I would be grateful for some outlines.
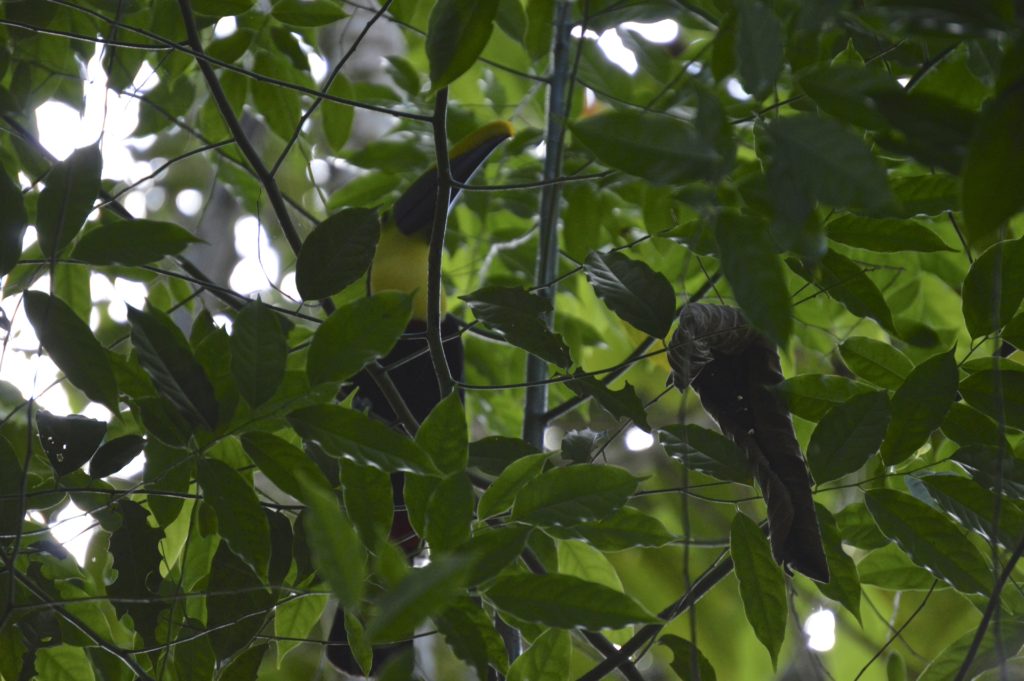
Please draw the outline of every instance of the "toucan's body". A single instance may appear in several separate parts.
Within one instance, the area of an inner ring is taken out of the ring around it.
[[[428,261],[429,244],[437,197],[437,170],[432,168],[419,177],[397,201],[392,211],[384,216],[380,239],[370,272],[369,287],[371,293],[394,289],[413,295],[413,315],[404,335],[381,362],[417,422],[422,422],[441,399],[439,386],[427,348],[426,334]],[[461,183],[467,182],[495,148],[513,134],[508,122],[496,122],[484,126],[455,145],[450,152],[451,177]],[[352,674],[362,673],[347,643],[347,634],[343,612],[339,608],[329,636],[328,659],[342,671]],[[419,548],[419,542],[404,511],[403,476],[397,473],[392,478],[396,511],[390,535],[409,555]],[[372,415],[389,423],[397,423],[396,416],[374,381],[364,372],[352,379],[358,389],[357,403],[366,406]],[[446,360],[453,378],[461,380],[463,373],[463,350],[458,319],[445,315],[440,323]],[[374,671],[378,670],[382,662],[396,653],[411,649],[411,641],[374,649]],[[461,193],[457,188],[449,195],[449,210]]]

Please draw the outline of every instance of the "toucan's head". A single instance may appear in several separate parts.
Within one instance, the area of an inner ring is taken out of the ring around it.
[[[437,194],[437,170],[436,165],[423,173],[400,197],[394,207],[392,217],[399,231],[408,236],[418,235],[429,240],[429,233],[433,220]],[[452,178],[460,183],[468,182],[492,152],[503,142],[513,136],[513,129],[507,121],[495,121],[480,128],[458,142],[450,151],[450,169]],[[449,197],[449,210],[459,197],[462,189],[454,188]]]

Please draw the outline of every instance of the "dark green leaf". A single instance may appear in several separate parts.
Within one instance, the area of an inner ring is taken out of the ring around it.
[[[345,457],[364,465],[372,465],[388,472],[405,471],[426,474],[435,474],[437,469],[426,452],[413,441],[385,425],[361,413],[335,405],[319,405],[300,409],[289,414],[288,420],[302,438],[319,443],[330,456]]]
[[[735,4],[737,15],[735,46],[739,79],[745,90],[759,100],[763,99],[771,93],[784,64],[784,32],[779,20],[768,6],[758,0],[738,0]]]
[[[571,365],[572,360],[568,349],[561,336],[548,331],[541,318],[551,312],[551,305],[544,299],[519,288],[503,287],[486,287],[461,298],[469,305],[478,319],[502,332],[510,343],[563,368]]]
[[[1014,428],[1024,429],[1024,374],[1013,371],[997,371],[989,370],[976,373],[965,379],[960,386],[960,391],[967,403],[995,419],[997,423],[1001,421]]]
[[[348,140],[350,135],[354,117],[354,108],[349,105],[325,100],[322,104],[322,116],[324,132],[332,151],[336,153],[340,153]],[[328,90],[328,94],[335,97],[352,100],[354,96],[351,84],[340,72],[335,77]],[[342,192],[360,178],[355,178],[347,183],[338,193]],[[363,205],[343,203],[341,205]],[[379,193],[375,198],[379,200]]]
[[[471,482],[464,473],[457,473],[441,481],[434,489],[427,505],[425,519],[425,536],[434,554],[452,550],[467,541],[470,535],[470,527],[474,517],[473,511],[476,500]]]
[[[89,475],[95,478],[101,478],[114,475],[141,453],[146,443],[145,439],[138,435],[126,435],[106,442],[96,451],[90,462]]]
[[[845,256],[830,249],[812,270],[794,260],[789,261],[790,267],[798,274],[844,305],[850,312],[858,316],[872,318],[888,331],[895,333],[895,325],[890,308],[881,292],[860,266]]]
[[[0,205],[5,206],[0,218],[0,276],[4,276],[12,270],[21,255],[23,237],[28,224],[28,218],[20,188],[0,166]]]
[[[430,13],[426,42],[426,50],[430,65],[431,90],[435,92],[446,86],[467,71],[475,62],[490,38],[498,8],[498,2],[477,2],[473,0],[439,0]]]
[[[195,12],[204,15],[217,17],[238,15],[247,11],[254,5],[256,0],[191,0],[192,7]]]
[[[278,315],[260,301],[256,300],[247,304],[238,314],[232,327],[231,342],[231,372],[242,395],[251,406],[260,406],[276,392],[284,377],[288,348]]]
[[[268,521],[253,487],[231,467],[217,459],[203,459],[197,464],[198,482],[202,488],[204,500],[212,505],[217,515],[219,532],[234,553],[242,559],[261,577],[266,578],[270,556],[270,538]]]
[[[512,462],[530,454],[538,452],[536,447],[521,439],[499,436],[490,436],[470,443],[469,448],[469,464],[489,475],[497,476]]]
[[[74,414],[65,417],[57,416],[45,411],[39,411],[35,417],[40,441],[54,470],[59,477],[81,468],[94,454],[102,441],[107,429],[106,423]]]
[[[730,538],[730,547],[745,613],[758,639],[770,653],[774,669],[777,663],[777,657],[785,636],[787,611],[785,580],[781,569],[773,558],[767,539],[757,524],[739,511],[733,519]]]
[[[718,479],[752,485],[752,469],[745,452],[723,435],[693,424],[675,424],[659,430],[659,440],[667,453],[695,470]]]
[[[235,657],[220,673],[217,677],[218,681],[256,681],[263,658],[267,651],[269,644],[264,643],[248,648]]]
[[[834,516],[843,541],[858,548],[868,550],[879,548],[890,543],[888,539],[881,533],[864,503],[856,502],[846,506]]]
[[[1024,237],[1016,240],[997,243],[987,250],[974,261],[963,283],[962,291],[964,319],[971,336],[977,338],[997,331],[1007,324],[1018,310],[1024,297]]]
[[[517,494],[512,514],[513,519],[530,523],[566,526],[591,520],[599,520],[609,516],[626,502],[637,487],[637,480],[624,469],[605,465],[578,465],[562,468],[556,468],[539,476]]]
[[[953,460],[972,476],[974,480],[991,491],[1017,499],[1024,499],[1024,460],[1019,459],[1014,455],[997,447],[981,445],[967,445],[953,453]]]
[[[99,192],[102,160],[98,144],[75,150],[65,161],[56,164],[45,177],[46,188],[39,195],[36,223],[40,246],[45,256],[52,257],[72,241],[84,224]]]
[[[394,514],[394,492],[390,475],[374,467],[362,465],[343,459],[340,463],[340,474],[344,506],[347,514],[355,526],[368,550],[376,547],[380,538],[387,536],[392,526]]]
[[[834,480],[860,469],[868,459],[878,451],[890,420],[889,398],[885,390],[856,396],[832,409],[820,421],[812,434],[807,450],[807,459],[814,481],[818,484]]]
[[[319,224],[305,239],[296,262],[296,285],[303,300],[313,300],[331,296],[357,280],[366,272],[372,261],[380,234],[379,219],[375,211],[363,208],[350,208],[336,213]]]
[[[934,174],[892,178],[890,183],[898,204],[894,212],[898,217],[909,218],[919,215],[935,216],[943,214],[947,211],[956,211],[960,209],[960,184],[958,178],[949,175],[936,173]]]
[[[897,81],[882,69],[875,67],[865,67],[859,64],[834,64],[816,65],[800,76],[799,82],[805,92],[823,111],[844,121],[869,129],[882,129],[888,127],[887,121],[877,110],[871,97],[874,93],[894,90],[900,87]]]
[[[218,546],[211,565],[201,567],[208,575],[206,604],[208,635],[214,650],[219,659],[226,659],[238,652],[248,648],[269,618],[275,599],[262,580],[242,559],[229,549],[226,542],[221,542]],[[244,592],[244,599],[238,596]]]
[[[21,493],[22,465],[10,444],[6,438],[0,437],[0,470],[4,470],[5,474],[0,477],[0,534],[12,536],[17,532],[22,522],[25,509],[22,504]]]
[[[551,574],[543,575],[524,574],[501,577],[486,592],[486,596],[499,609],[517,618],[549,626],[568,629],[578,627],[594,630],[602,628],[620,628],[633,623],[642,623],[659,621],[648,610],[628,596],[608,587],[567,575]]]
[[[617,110],[590,117],[572,125],[573,136],[596,155],[600,163],[658,184],[673,184],[714,177],[725,161],[714,147],[688,122],[652,112],[648,113],[630,110]]]
[[[299,93],[292,89],[258,79],[252,79],[248,83],[254,108],[262,115],[268,128],[282,140],[288,140],[299,125],[302,113],[302,105]],[[301,79],[290,62],[279,54],[281,48],[274,46],[274,51],[256,50],[253,71],[257,74],[274,79],[293,82]]]
[[[941,427],[944,434],[951,440],[962,446],[976,444],[997,447],[1005,443],[1005,433],[1001,433],[999,427],[994,421],[977,410],[961,402],[955,402],[951,407]]]
[[[912,455],[942,423],[956,396],[958,375],[954,352],[950,350],[929,359],[916,367],[893,397],[891,405],[891,417],[880,452],[885,465],[896,465]]]
[[[913,369],[914,365],[906,355],[888,343],[865,337],[856,336],[846,340],[839,347],[842,358],[854,374],[880,387],[897,390]]]
[[[110,535],[109,549],[117,575],[116,581],[106,587],[106,593],[113,603],[119,617],[127,613],[133,618],[136,631],[147,641],[154,641],[160,607],[153,599],[156,587],[160,581],[160,568],[164,560],[159,547],[164,535],[163,530],[151,527],[148,521],[149,513],[139,504],[126,500],[120,500],[115,507],[122,519],[120,526]]]
[[[477,679],[487,679],[489,665],[493,664],[504,674],[507,670],[508,662],[503,640],[494,627],[494,623],[485,610],[468,597],[463,596],[433,619],[438,629],[457,657],[465,662],[476,671]]]
[[[1024,514],[1019,506],[1006,499],[999,499],[991,492],[972,480],[958,476],[943,474],[923,476],[919,481],[926,488],[929,495],[939,507],[961,524],[970,528],[989,540],[994,537],[1006,547],[1012,547],[1024,533]],[[999,507],[997,528],[994,512]]]
[[[980,552],[964,535],[960,528],[940,512],[906,494],[894,490],[876,489],[865,493],[866,505],[882,532],[896,543],[912,560],[964,593],[989,594],[992,579],[990,570]]]
[[[554,20],[554,0],[527,0],[526,12],[527,20],[527,25],[524,43],[527,51],[532,60],[536,61],[547,55],[551,47],[551,37]]]
[[[472,539],[464,545],[467,561],[471,563],[471,568],[466,580],[467,586],[474,586],[490,580],[499,574],[522,553],[531,532],[530,528],[520,524],[511,524],[494,528],[484,528],[477,530]]]
[[[663,546],[673,541],[674,537],[658,519],[625,505],[612,515],[602,520],[581,523],[569,528],[550,528],[546,531],[560,537],[582,539],[602,552],[613,552],[639,547],[656,547]]]
[[[709,660],[689,641],[675,635],[669,634],[661,637],[657,642],[667,647],[673,653],[673,659],[670,665],[673,671],[684,681],[717,681],[717,676]],[[693,675],[692,671],[695,665],[698,669],[698,675]]]
[[[776,389],[784,396],[791,413],[811,421],[818,421],[832,408],[847,401],[852,397],[873,391],[870,386],[841,376],[814,374],[802,374],[781,382]]]
[[[568,681],[571,677],[572,640],[569,632],[561,629],[548,629],[534,640],[526,651],[516,659],[508,670],[507,681]]]
[[[246,452],[259,469],[278,487],[286,493],[302,501],[306,501],[304,494],[309,485],[314,485],[323,490],[330,490],[331,486],[318,467],[307,454],[288,442],[274,435],[261,432],[250,432],[241,436],[241,443]],[[297,476],[300,472],[304,474],[304,482],[300,482]]]
[[[190,244],[201,240],[184,229],[172,223],[149,220],[122,220],[102,225],[89,231],[79,240],[72,253],[72,258],[92,264],[104,265],[119,264],[133,266],[156,262],[165,256],[178,254]]]
[[[105,405],[109,410],[117,412],[118,389],[108,352],[103,348],[93,335],[87,324],[80,319],[68,305],[59,299],[38,291],[27,291],[23,299],[26,313],[42,346],[69,380],[90,398]]]
[[[774,248],[769,231],[764,223],[730,212],[719,215],[715,233],[721,255],[722,269],[733,290],[736,300],[751,323],[778,345],[785,346],[792,329],[791,303],[783,272]]]
[[[490,484],[481,497],[477,510],[479,518],[487,518],[502,512],[511,507],[515,499],[516,494],[539,475],[551,454],[545,453],[539,453],[525,456],[510,463],[496,480]]]
[[[421,425],[416,434],[416,443],[430,455],[434,463],[441,472],[447,474],[464,472],[468,464],[468,436],[465,410],[457,393],[452,393],[436,405]]]
[[[931,230],[915,221],[892,218],[871,218],[848,214],[829,221],[826,226],[828,236],[831,240],[851,246],[879,252],[906,251],[931,252],[956,250],[949,246]]]
[[[271,13],[274,18],[283,23],[299,27],[314,27],[321,26],[338,21],[346,16],[339,5],[329,0],[280,0],[274,4]]]
[[[618,390],[613,390],[609,388],[602,382],[592,376],[577,371],[573,380],[568,382],[568,386],[579,395],[591,397],[617,419],[628,419],[647,431],[652,430],[647,419],[646,408],[633,387],[627,382],[624,387]]]
[[[980,678],[976,675],[992,665],[999,665],[1006,660],[1004,651],[1018,650],[1024,642],[1024,624],[1015,619],[1008,618],[996,632],[991,626],[976,647],[975,640],[977,633],[977,627],[971,627],[936,657],[932,661],[917,678],[917,681],[948,681],[959,674],[969,650],[975,650],[976,654],[974,661],[968,668],[966,678],[981,681],[992,681],[987,678]],[[1013,675],[1012,670],[1008,670],[1010,679]]]
[[[323,382],[344,380],[354,375],[368,363],[388,354],[401,336],[412,314],[412,297],[392,290],[356,300],[338,308],[315,332],[309,351],[306,368],[312,385]]]
[[[379,602],[376,616],[371,620],[367,628],[367,635],[374,643],[407,639],[419,624],[427,618],[444,611],[464,589],[464,584],[470,565],[464,556],[455,554],[438,558],[425,567],[411,570],[403,580],[385,594]]]
[[[343,513],[336,495],[299,471],[296,476],[300,484],[305,487],[303,498],[307,499],[307,512],[304,516],[304,526],[314,565],[345,609],[354,608],[359,604],[366,585],[366,553],[353,525]]]
[[[891,590],[929,590],[936,581],[935,576],[925,569],[917,565],[895,544],[888,544],[881,548],[871,552],[858,563],[857,567],[861,583]]]
[[[860,622],[860,608],[861,586],[857,568],[853,560],[842,548],[842,539],[835,518],[823,505],[816,503],[815,509],[828,565],[829,580],[827,584],[815,582],[816,586],[823,595],[839,602]]]
[[[976,132],[969,145],[963,175],[963,203],[968,241],[975,246],[984,245],[990,241],[1001,225],[1024,207],[1024,197],[1015,181],[1024,175],[1024,141],[1020,134],[1020,121],[1024,119],[1024,90],[1018,86],[1005,91],[984,109],[975,128]]]
[[[584,272],[599,297],[621,318],[636,328],[656,338],[664,338],[668,333],[675,316],[675,292],[666,278],[642,261],[631,259],[617,252],[602,253],[594,252],[587,259],[584,265]]]

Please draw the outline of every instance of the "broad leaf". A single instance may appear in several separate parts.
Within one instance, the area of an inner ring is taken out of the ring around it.
[[[752,485],[752,468],[746,454],[734,443],[723,435],[694,424],[679,424],[667,426],[659,431],[659,440],[667,453],[695,470],[718,479]]]
[[[767,539],[757,524],[739,511],[733,519],[730,537],[730,547],[745,613],[758,639],[768,651],[772,659],[773,669],[777,664],[777,657],[785,636],[787,612],[786,589],[782,570],[774,560]]]
[[[958,375],[954,354],[952,350],[932,357],[916,367],[893,397],[891,405],[891,417],[880,453],[886,465],[896,465],[914,453],[927,439],[932,432],[941,426],[946,414],[953,403],[957,391]]]
[[[518,288],[502,287],[486,287],[461,298],[469,305],[478,319],[503,333],[508,342],[556,365],[566,367],[573,363],[568,348],[561,337],[547,329],[541,319],[552,310],[550,303],[541,297]]]
[[[493,665],[503,673],[508,672],[508,660],[503,641],[488,613],[469,597],[461,597],[439,615],[434,617],[434,621],[439,631],[456,656],[475,670],[478,679],[482,681],[488,678],[489,665]]]
[[[63,681],[92,681],[96,678],[93,664],[87,656],[84,648],[66,644],[42,648],[34,653],[36,678],[43,679],[51,679]]]
[[[197,466],[198,481],[203,491],[203,498],[216,510],[218,530],[233,552],[241,558],[261,577],[266,578],[270,556],[270,538],[268,521],[252,485],[227,464],[215,459],[202,459]]]
[[[102,225],[89,231],[79,240],[70,257],[92,264],[103,265],[119,264],[124,265],[144,265],[158,261],[165,256],[178,254],[191,244],[201,240],[184,229],[172,223],[149,220],[122,220]]]
[[[274,633],[277,638],[277,662],[279,666],[285,656],[300,643],[300,639],[309,637],[313,629],[319,622],[326,608],[329,598],[324,594],[299,594],[280,603],[274,608]]]
[[[974,261],[963,283],[962,291],[964,320],[972,337],[979,337],[996,332],[1008,323],[1018,310],[1024,297],[1024,238],[1006,241],[995,244]]]
[[[898,389],[915,367],[908,357],[892,345],[866,337],[855,336],[848,339],[839,346],[840,353],[847,366],[859,377],[883,388]]]
[[[507,681],[569,681],[571,669],[572,643],[570,632],[560,629],[548,629],[535,639],[527,650],[515,660],[509,669],[506,677]]]
[[[4,170],[0,167],[0,204],[5,207],[0,219],[0,276],[4,276],[14,268],[22,252],[22,242],[28,223],[28,217],[20,188],[8,175]]]
[[[647,431],[651,430],[647,417],[645,405],[636,392],[635,388],[627,382],[623,388],[614,391],[597,379],[578,370],[568,385],[573,391],[582,396],[591,397],[617,419],[628,419]]]
[[[303,300],[313,300],[331,296],[359,279],[368,269],[372,261],[380,234],[380,224],[376,211],[362,208],[350,208],[336,213],[319,224],[305,239],[296,262],[296,286]]]
[[[961,524],[972,529],[990,540],[994,537],[1006,547],[1012,547],[1024,533],[1024,511],[1007,499],[997,499],[995,494],[973,481],[963,477],[945,474],[923,476],[920,481],[935,504]],[[998,527],[996,523],[995,511],[998,507]]]
[[[423,422],[416,434],[416,443],[429,454],[433,462],[442,473],[451,474],[464,472],[468,464],[468,438],[466,414],[458,394],[453,392],[437,404]]]
[[[829,573],[829,582],[825,584],[815,581],[815,585],[823,595],[839,602],[860,622],[861,583],[854,560],[842,549],[842,539],[835,518],[823,505],[816,503],[815,509],[827,560]]]
[[[306,501],[305,494],[310,486],[315,486],[324,491],[331,491],[331,486],[319,468],[305,452],[277,436],[262,432],[252,432],[242,435],[241,442],[244,450],[260,470],[278,487],[286,493],[302,501]],[[304,476],[301,482],[298,477],[300,473]]]
[[[481,496],[477,511],[479,518],[487,518],[502,512],[511,507],[518,492],[533,481],[541,472],[551,454],[545,453],[539,453],[526,456],[510,463],[496,480],[491,483]]]
[[[457,548],[469,539],[471,526],[474,518],[475,495],[469,478],[463,473],[456,473],[438,483],[432,493],[426,509],[424,528],[425,536],[434,555]]]
[[[555,536],[567,538],[573,537],[582,539],[602,552],[611,552],[640,547],[660,547],[672,542],[675,538],[658,519],[625,505],[614,514],[602,520],[581,523],[569,528],[550,528],[545,531]]]
[[[431,90],[435,92],[446,86],[468,70],[475,62],[490,38],[498,7],[498,2],[477,2],[473,0],[439,0],[432,10],[429,19],[426,42],[426,50],[430,66]]]
[[[367,548],[372,549],[376,547],[380,538],[387,536],[392,527],[394,516],[394,491],[390,475],[374,467],[359,464],[343,459],[340,463],[340,474],[345,512],[354,524]]]
[[[642,261],[631,259],[617,252],[603,253],[594,252],[588,257],[584,265],[584,272],[599,297],[621,318],[636,328],[656,338],[664,338],[668,333],[675,316],[675,292],[666,278]]]
[[[257,299],[247,304],[236,317],[231,334],[231,373],[241,394],[250,405],[259,406],[272,397],[284,378],[288,350],[285,336],[278,315]]]
[[[975,373],[962,381],[960,385],[960,391],[967,403],[995,419],[997,423],[1001,421],[1014,428],[1024,429],[1024,373],[1013,371],[1001,371],[987,370]]]
[[[39,411],[36,416],[36,423],[41,444],[57,476],[61,477],[84,466],[94,454],[102,441],[107,429],[106,423],[74,414],[65,417],[57,416],[45,411]]]
[[[988,594],[991,589],[991,571],[978,549],[964,536],[962,530],[943,514],[908,495],[894,490],[878,489],[865,492],[865,502],[880,529],[917,563],[965,594]]]
[[[501,577],[484,594],[500,610],[520,619],[559,628],[616,629],[631,624],[659,621],[648,610],[628,596],[610,588],[567,575],[551,574],[543,575],[524,574]]]
[[[106,442],[97,450],[90,461],[89,474],[96,479],[114,475],[141,453],[146,443],[145,439],[138,435],[125,435]]]
[[[740,0],[735,3],[737,14],[735,43],[737,67],[740,81],[746,91],[759,100],[763,99],[771,93],[784,64],[784,31],[779,20],[768,5],[757,0]]]
[[[799,275],[814,284],[831,297],[843,304],[850,312],[858,316],[871,318],[878,322],[884,329],[895,333],[895,326],[891,311],[882,293],[861,267],[848,258],[830,249],[812,270],[795,260],[789,260],[790,267]]]
[[[313,562],[322,578],[329,584],[334,594],[346,609],[354,608],[359,604],[366,585],[366,553],[354,527],[342,512],[339,502],[333,491],[324,489],[300,471],[296,476],[305,489],[303,496],[307,501],[307,511],[304,515],[304,525],[308,544],[311,550]]]
[[[336,4],[327,0],[280,0],[273,5],[271,15],[277,20],[292,26],[303,27],[314,27],[329,24],[340,20],[346,16],[345,12]]]
[[[551,470],[539,476],[517,494],[512,513],[512,519],[530,523],[560,526],[570,526],[577,523],[605,518],[612,514],[628,500],[637,487],[637,480],[624,469],[605,465],[577,465]]]
[[[915,221],[890,218],[871,218],[849,214],[829,221],[826,226],[828,236],[831,240],[851,246],[879,252],[906,251],[931,252],[956,250],[949,246],[931,230]]]
[[[717,681],[717,676],[709,660],[689,641],[675,635],[669,634],[659,638],[658,643],[667,647],[673,653],[673,659],[670,666],[675,673],[684,681]],[[691,674],[695,665],[698,669],[697,676]]]
[[[75,151],[64,161],[55,165],[45,177],[46,188],[39,195],[38,210],[36,220],[40,246],[45,257],[54,257],[71,242],[85,223],[100,189],[100,177],[102,161],[98,143]]]
[[[832,409],[820,421],[812,434],[807,450],[807,459],[814,481],[819,484],[836,479],[860,469],[869,458],[877,452],[885,435],[890,418],[889,398],[885,390],[856,396]]]
[[[917,591],[929,590],[936,582],[936,577],[924,568],[914,563],[897,545],[889,543],[883,547],[869,553],[856,565],[861,583],[895,591]],[[940,587],[945,585],[940,581]]]
[[[247,11],[255,4],[256,0],[191,0],[191,4],[195,12],[200,14],[217,17],[238,15]]]
[[[105,405],[109,410],[117,412],[118,388],[109,355],[96,339],[86,323],[81,320],[68,305],[59,299],[38,291],[29,291],[24,294],[24,306],[29,319],[42,346],[69,380],[90,398]]]
[[[872,392],[871,386],[840,376],[813,374],[802,374],[786,380],[777,386],[777,390],[782,394],[791,412],[795,415],[811,421],[818,421],[831,409],[857,395]]]
[[[471,566],[466,581],[467,586],[474,586],[489,581],[498,575],[521,555],[532,530],[523,524],[509,524],[499,527],[478,529],[471,540],[464,545],[464,552]]]
[[[463,590],[466,577],[470,566],[463,555],[449,555],[433,561],[425,567],[411,570],[404,579],[386,593],[378,603],[377,613],[367,626],[367,635],[374,643],[399,640],[409,637],[418,625],[427,618],[443,612]]]

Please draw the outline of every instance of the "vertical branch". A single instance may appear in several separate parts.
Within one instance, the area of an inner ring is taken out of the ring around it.
[[[428,260],[427,307],[427,344],[439,387],[439,393],[442,398],[447,397],[453,390],[453,379],[444,352],[441,331],[440,313],[442,289],[441,285],[443,250],[452,185],[447,144],[446,119],[448,88],[444,87],[436,93],[433,126],[435,149],[437,160],[437,194],[431,231]]]
[[[569,42],[571,25],[568,0],[559,0],[555,12],[552,71],[550,82],[545,142],[546,150],[543,179],[548,182],[542,190],[537,262],[535,272],[535,284],[540,287],[538,293],[553,303],[555,296],[555,286],[547,284],[555,279],[558,259],[558,209],[560,198],[560,184],[553,181],[561,175],[563,140],[568,109],[567,95],[570,69]],[[526,381],[532,385],[526,389],[523,438],[539,449],[543,446],[543,434],[547,421],[546,417],[548,390],[543,382],[548,376],[547,363],[539,357],[528,355]],[[549,329],[553,326],[554,310],[543,320]]]

